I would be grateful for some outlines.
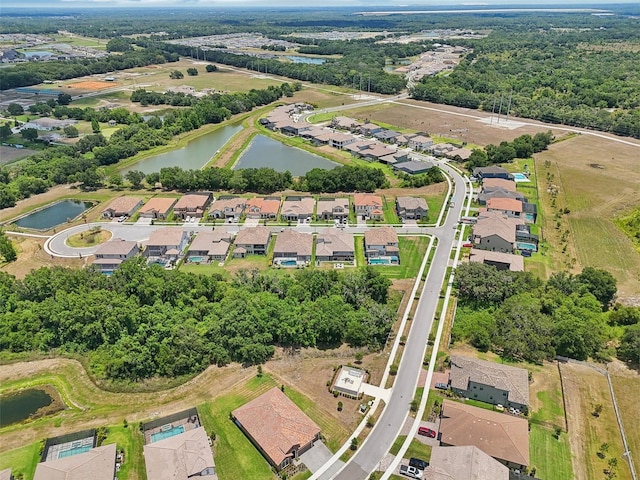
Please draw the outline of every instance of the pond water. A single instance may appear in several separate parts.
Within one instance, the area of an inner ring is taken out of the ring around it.
[[[285,145],[268,137],[261,135],[257,135],[252,141],[248,148],[244,151],[233,169],[270,167],[279,172],[290,171],[293,176],[300,176],[305,174],[310,170],[314,168],[319,168],[327,170],[334,168],[339,165],[322,157],[307,152],[303,150]]]
[[[14,222],[17,226],[34,229],[45,230],[64,223],[69,219],[74,219],[94,205],[90,202],[75,200],[63,200],[41,209],[21,218]]]
[[[17,393],[8,395],[1,400],[1,404],[0,427],[4,427],[11,424],[20,422],[27,419],[38,410],[51,404],[53,401],[52,397],[44,391],[39,389],[28,389]]]
[[[288,59],[295,63],[318,64],[316,65],[322,64],[326,62],[326,59],[321,58],[309,57],[289,55],[284,57]]]
[[[154,156],[146,158],[135,164],[125,168],[121,171],[122,175],[131,170],[139,170],[146,174],[154,172],[159,172],[161,168],[177,166],[185,170],[194,169],[200,169],[215,155],[217,151],[225,145],[229,139],[243,128],[241,125],[227,125],[212,132],[201,136],[189,142],[185,147]]]

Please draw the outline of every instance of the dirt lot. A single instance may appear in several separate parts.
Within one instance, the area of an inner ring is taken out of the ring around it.
[[[19,159],[24,158],[36,152],[30,149],[22,149],[3,146],[0,146],[0,165],[10,163]]]
[[[76,82],[68,85],[68,87],[80,90],[92,91],[101,90],[106,88],[110,88],[114,87],[114,82],[110,82],[94,81],[88,80],[86,81]]]

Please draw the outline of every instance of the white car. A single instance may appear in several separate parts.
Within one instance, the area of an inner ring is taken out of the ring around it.
[[[416,468],[412,466],[405,465],[401,465],[399,471],[399,473],[406,476],[410,478],[419,479],[423,478],[422,477],[422,472]]]

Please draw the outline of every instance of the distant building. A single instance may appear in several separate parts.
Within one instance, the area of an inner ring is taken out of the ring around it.
[[[505,169],[501,167],[493,165],[495,166],[479,167],[473,168],[473,176],[479,179],[483,180],[489,178],[500,178],[514,181],[515,177]]]

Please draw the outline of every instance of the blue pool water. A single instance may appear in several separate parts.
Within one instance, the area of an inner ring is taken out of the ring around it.
[[[516,182],[528,182],[530,181],[528,177],[525,174],[521,173],[514,173],[514,178]]]
[[[151,443],[159,441],[184,433],[184,426],[180,425],[171,428],[165,431],[161,431],[153,434],[151,434]]]
[[[517,248],[520,250],[525,250],[537,251],[537,248],[535,244],[531,243],[521,242],[517,242]]]
[[[203,257],[197,256],[193,256],[188,258],[188,261],[192,263],[199,263],[203,261]]]
[[[297,264],[298,263],[294,260],[285,260],[280,263],[280,265],[285,266],[296,266]]]
[[[369,263],[373,265],[378,265],[389,264],[390,262],[390,260],[385,258],[374,258],[369,260]]]
[[[92,449],[92,445],[84,445],[86,446],[81,446],[65,450],[60,451],[58,454],[58,459],[64,458],[80,454],[85,453]]]

